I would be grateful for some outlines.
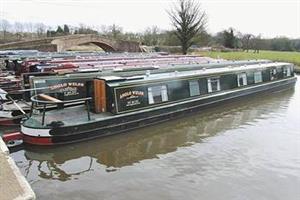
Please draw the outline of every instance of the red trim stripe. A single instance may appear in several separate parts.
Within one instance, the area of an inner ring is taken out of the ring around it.
[[[0,125],[5,126],[18,125],[18,123],[15,123],[13,119],[1,119],[0,121]]]
[[[17,140],[22,140],[23,138],[23,134],[20,132],[14,132],[12,133],[7,133],[2,136],[3,141],[6,143],[10,141]]]
[[[23,142],[28,144],[39,145],[53,145],[52,139],[49,137],[34,137],[26,135],[23,134]]]

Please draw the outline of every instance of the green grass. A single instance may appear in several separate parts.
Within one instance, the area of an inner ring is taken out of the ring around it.
[[[276,61],[280,61],[293,63],[298,66],[300,66],[300,52],[293,52],[273,51],[260,51],[259,53],[255,53],[254,54],[252,50],[247,53],[248,52],[202,52],[200,53],[201,55],[210,57],[215,58],[221,58],[231,60],[239,60],[258,59],[266,59]]]

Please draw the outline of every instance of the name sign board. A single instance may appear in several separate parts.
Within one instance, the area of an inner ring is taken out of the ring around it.
[[[34,92],[34,94],[49,93],[47,94],[55,93],[59,93],[63,94],[64,99],[62,100],[71,100],[88,97],[87,96],[87,90],[86,85],[87,81],[91,81],[93,79],[91,78],[85,78],[87,77],[81,78],[78,77],[74,78],[51,78],[49,79],[45,78],[45,79],[41,78],[37,79],[33,79],[32,82],[34,87],[32,88],[38,88]],[[38,89],[39,88],[46,88],[44,89]]]
[[[148,104],[148,98],[147,87],[143,87],[135,86],[134,87],[122,88],[116,88],[115,91],[117,108],[118,112],[128,111],[131,110],[147,106]]]

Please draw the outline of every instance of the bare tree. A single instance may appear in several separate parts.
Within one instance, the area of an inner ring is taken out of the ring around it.
[[[178,0],[178,6],[174,5],[174,6],[168,13],[174,27],[175,27],[176,31],[176,35],[180,41],[182,48],[182,53],[187,55],[187,51],[190,46],[193,45],[193,39],[197,33],[198,33],[204,30],[207,22],[207,17],[205,12],[200,8],[200,4],[192,0]]]
[[[108,34],[109,30],[108,32],[108,26],[104,25],[100,25],[97,29],[98,32],[102,34]]]
[[[37,23],[34,25],[35,29],[36,32],[38,37],[43,37],[41,36],[45,35],[46,29],[46,25],[45,25],[42,23]]]
[[[24,31],[24,27],[22,23],[20,22],[15,22],[14,25],[14,29],[16,33],[22,33]]]
[[[11,26],[11,24],[6,20],[4,19],[0,21],[0,28],[2,29],[0,29],[3,33],[3,38],[5,41],[6,37],[7,33],[8,33],[9,29]]]
[[[30,22],[24,24],[25,30],[26,32],[31,33],[33,32],[34,28],[33,24]]]
[[[238,37],[241,43],[241,44],[243,51],[244,51],[248,52],[251,47],[251,40],[254,36],[252,34],[248,34],[238,33]]]
[[[109,31],[111,35],[114,39],[119,39],[121,34],[122,34],[123,29],[121,29],[123,28],[115,24],[114,24],[110,26],[109,27]]]
[[[22,37],[22,34],[24,30],[24,28],[23,24],[19,22],[15,22],[13,26],[14,26],[14,30],[19,41]]]
[[[157,26],[154,26],[150,27],[146,28],[146,29],[143,34],[142,41],[145,45],[147,45],[154,46],[158,44],[159,40],[158,36],[159,32],[159,28]]]
[[[33,23],[29,22],[24,24],[25,32],[27,32],[27,35],[32,38],[31,39],[33,38],[34,27]]]
[[[259,51],[261,48],[262,41],[260,33],[258,36],[254,36],[251,40],[254,51],[254,53],[259,53]]]

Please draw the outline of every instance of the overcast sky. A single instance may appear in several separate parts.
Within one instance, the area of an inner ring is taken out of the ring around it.
[[[59,24],[66,24],[77,25],[81,23],[93,26],[109,25],[116,24],[123,27],[124,31],[143,31],[147,27],[155,25],[162,29],[171,29],[170,21],[166,11],[175,2],[171,0],[0,0],[0,19],[6,19],[12,22],[18,21],[23,22],[40,22],[52,26]],[[199,0],[208,17],[208,24],[207,28],[209,33],[215,33],[231,27],[244,33],[262,34],[263,37],[270,37],[285,36],[293,38],[300,38],[300,0]]]

